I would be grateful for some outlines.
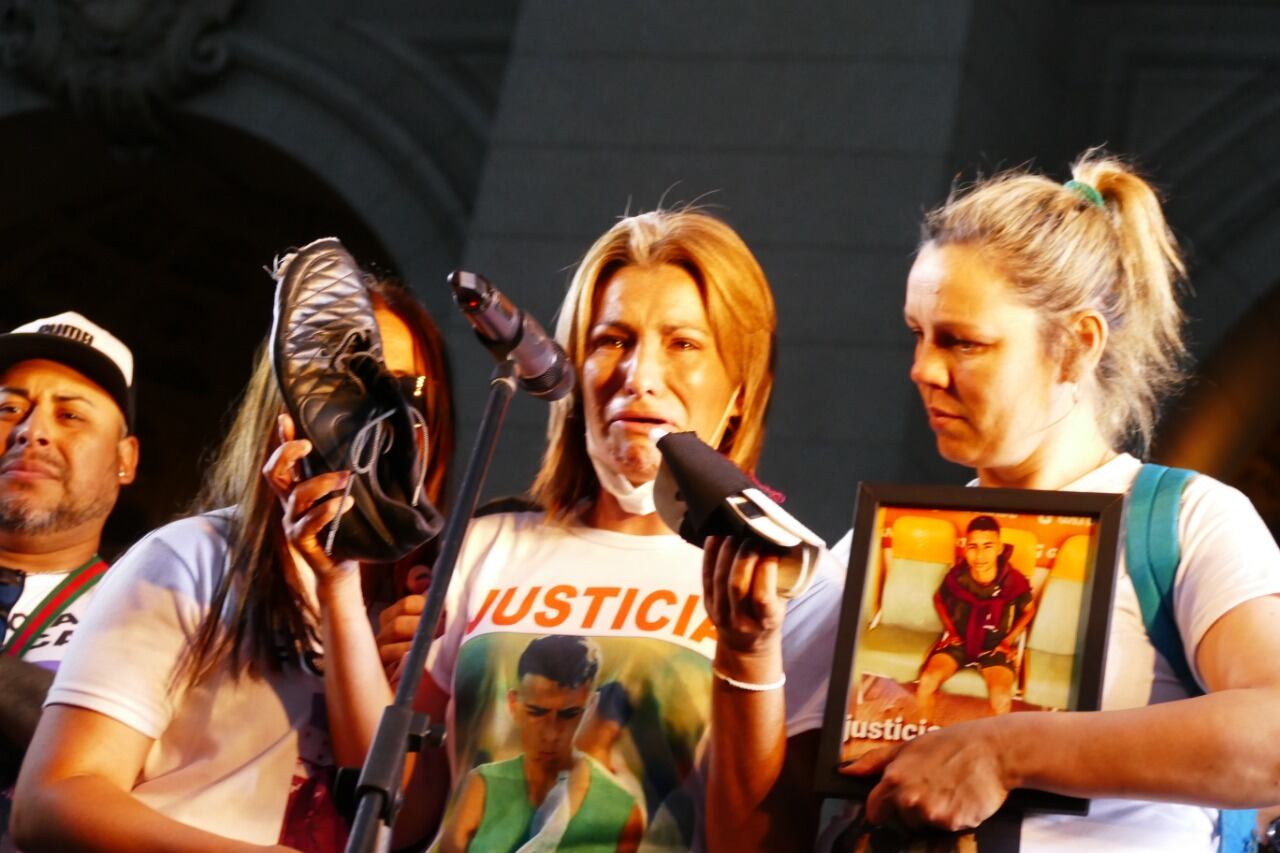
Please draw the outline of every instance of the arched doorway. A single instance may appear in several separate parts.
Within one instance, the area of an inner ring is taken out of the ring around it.
[[[125,340],[135,352],[142,465],[140,480],[124,493],[104,537],[104,555],[120,550],[140,534],[179,513],[199,484],[202,457],[224,431],[229,407],[248,376],[252,354],[269,327],[273,284],[263,269],[283,250],[325,235],[339,235],[359,260],[393,274],[389,255],[374,233],[328,184],[279,149],[224,124],[188,115],[177,120],[170,145],[116,149],[107,137],[64,112],[50,110],[10,116],[0,120],[0,159],[6,163],[6,204],[0,207],[0,328],[7,330],[25,321],[66,310],[79,310]]]

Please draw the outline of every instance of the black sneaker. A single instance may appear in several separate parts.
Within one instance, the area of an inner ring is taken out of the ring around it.
[[[321,537],[327,552],[336,558],[382,563],[395,561],[439,533],[443,519],[423,494],[427,441],[425,416],[407,399],[385,367],[372,301],[362,272],[336,237],[316,241],[277,261],[274,276],[278,282],[270,344],[272,365],[286,406],[300,435],[312,441],[313,449],[302,462],[305,477],[338,470],[353,471],[346,493],[355,498],[354,507],[338,518]]]

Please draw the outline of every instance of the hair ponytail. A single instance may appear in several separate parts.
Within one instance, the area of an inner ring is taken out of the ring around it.
[[[1130,401],[1117,400],[1108,408],[1126,433],[1138,435],[1145,449],[1153,433],[1158,403],[1181,383],[1185,348],[1180,334],[1184,316],[1177,299],[1181,282],[1185,281],[1185,266],[1154,189],[1123,162],[1093,148],[1078,159],[1071,169],[1074,179],[1094,186],[1105,201],[1107,215],[1116,236],[1118,269],[1110,295],[1116,306],[1107,314],[1122,322],[1111,325],[1111,341],[1100,367],[1099,381],[1115,387],[1117,394],[1133,395]]]

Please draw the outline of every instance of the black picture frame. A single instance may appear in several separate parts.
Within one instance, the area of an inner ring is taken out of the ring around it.
[[[1027,579],[1036,606],[1028,624],[1018,633],[1014,693],[1023,703],[1012,712],[1042,708],[1067,711],[1099,709],[1115,581],[1117,552],[1125,498],[1123,494],[859,483],[849,561],[814,787],[819,793],[849,799],[864,799],[878,779],[847,776],[836,772],[847,740],[852,752],[914,738],[922,727],[901,715],[882,719],[875,729],[873,707],[921,709],[918,678],[946,633],[941,627],[921,657],[916,681],[900,681],[922,640],[909,632],[930,620],[918,607],[934,610],[933,620],[943,625],[933,599],[942,583],[934,579],[960,571],[964,531],[955,521],[987,514],[998,521],[1006,565],[1013,566],[1017,550],[1029,547],[1021,533],[1040,525],[1087,529],[1087,542],[1059,540],[1057,547],[1036,549],[1034,573],[1043,577]],[[1001,811],[1087,814],[1089,800],[1029,789],[1012,791]],[[949,520],[956,532],[952,559],[939,576],[937,560],[945,554],[945,528],[919,519]],[[889,556],[895,534],[903,537],[901,553],[916,556],[914,549],[929,548],[933,562]],[[987,679],[972,662],[956,672],[973,672],[989,694],[982,701],[993,704]],[[972,707],[973,692],[963,701],[946,696],[956,714]],[[941,725],[936,703],[942,701],[945,681],[925,722]],[[1038,643],[1051,650],[1042,652],[1032,646],[1038,618],[1046,620]],[[901,531],[884,524],[888,519],[915,519]],[[907,622],[909,629],[888,623],[890,617]],[[1069,607],[1078,601],[1074,624]],[[1061,672],[1068,667],[1065,693]],[[1028,691],[1036,672],[1035,691]],[[1026,701],[1031,694],[1039,704]]]

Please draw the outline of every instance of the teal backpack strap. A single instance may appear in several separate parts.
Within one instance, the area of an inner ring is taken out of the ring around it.
[[[1147,463],[1141,468],[1129,493],[1127,508],[1125,557],[1127,569],[1136,591],[1147,633],[1153,645],[1168,662],[1192,696],[1203,693],[1192,676],[1177,627],[1172,604],[1174,582],[1180,558],[1178,523],[1183,489],[1196,472]],[[1256,810],[1220,810],[1219,815],[1219,850],[1223,853],[1247,853],[1255,850]]]
[[[1168,662],[1184,685],[1195,695],[1202,693],[1190,671],[1174,615],[1172,603],[1174,581],[1180,557],[1178,534],[1179,512],[1183,488],[1196,472],[1147,463],[1139,472],[1129,494],[1126,529],[1126,565],[1138,597],[1147,633],[1153,645]]]
[[[1249,810],[1220,810],[1219,815],[1219,853],[1258,853],[1257,834],[1257,810]]]

